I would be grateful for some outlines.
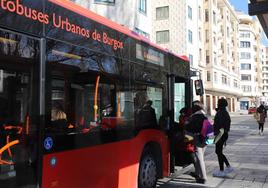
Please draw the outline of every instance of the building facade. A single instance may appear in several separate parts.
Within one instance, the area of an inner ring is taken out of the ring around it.
[[[176,53],[185,54],[189,57],[192,69],[199,71],[199,76],[203,79],[205,88],[205,94],[201,99],[204,104],[208,114],[215,114],[215,109],[217,106],[217,100],[222,97],[226,98],[229,104],[229,111],[233,112],[237,110],[238,106],[237,100],[240,95],[239,63],[237,55],[238,53],[238,25],[239,21],[233,7],[225,0],[182,1],[159,0],[152,2],[152,16],[157,15],[157,11],[162,7],[169,7],[170,10],[175,9],[181,9],[180,13],[176,15],[185,19],[186,23],[182,20],[180,21],[181,18],[171,17],[168,19],[157,19],[153,20],[153,26],[152,39],[156,41],[159,44],[176,52]],[[175,40],[165,41],[164,45],[157,38],[158,32],[163,31],[163,30],[180,35],[185,39],[180,39],[180,44]],[[184,24],[186,27],[182,27]]]
[[[246,111],[250,107],[255,107],[259,105],[262,97],[262,89],[263,91],[262,84],[263,86],[262,79],[262,60],[263,56],[262,55],[263,51],[261,47],[261,35],[262,31],[259,22],[255,20],[251,17],[242,13],[238,13],[240,22],[239,27],[239,57],[241,72],[241,83],[242,95],[239,99],[240,107],[240,112]]]
[[[180,54],[187,54],[187,50],[186,42],[187,36],[185,28],[186,24],[186,18],[187,18],[185,9],[186,5],[186,0],[179,0],[181,1],[173,0],[153,0],[151,5],[152,13],[152,40],[163,47],[168,49],[175,53]],[[194,14],[194,11],[191,12]],[[196,36],[191,36],[194,37]]]
[[[265,47],[265,58],[262,65],[263,67],[262,66],[263,75],[262,73],[263,77],[263,96],[265,97],[266,103],[264,104],[268,105],[267,102],[268,104],[268,47]]]
[[[111,20],[132,30],[139,34],[144,36],[150,40],[150,34],[152,29],[151,18],[151,0],[134,0],[136,1],[130,0],[95,0],[91,1],[85,0],[71,0],[75,3],[83,7]]]
[[[268,106],[268,89],[267,91],[268,80],[267,73],[268,73],[267,56],[266,48],[262,43],[260,46],[261,50],[261,54],[260,58],[261,64],[261,76],[262,74],[261,83],[262,91],[261,95],[262,95],[260,99],[260,103],[265,104],[263,105]]]
[[[204,42],[205,60],[206,64],[205,69],[205,89],[204,102],[207,109],[207,113],[213,115],[216,113],[217,103],[218,99],[223,97],[227,99],[228,103],[228,109],[230,112],[234,112],[238,109],[237,103],[237,99],[240,95],[239,63],[237,55],[238,51],[238,46],[237,42],[238,38],[238,25],[239,21],[233,7],[225,0],[204,0],[203,2],[205,19],[204,17]]]

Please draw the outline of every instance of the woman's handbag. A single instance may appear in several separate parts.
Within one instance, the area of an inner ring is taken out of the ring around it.
[[[254,118],[257,120],[255,121],[260,121],[260,113],[256,112],[255,114],[254,112]]]

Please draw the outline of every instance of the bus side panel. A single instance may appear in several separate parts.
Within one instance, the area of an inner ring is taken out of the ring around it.
[[[169,163],[169,152],[167,136],[162,132],[155,130],[143,130],[136,137],[130,140],[123,141],[75,150],[48,154],[44,156],[43,164],[42,187],[47,188],[63,188],[89,187],[100,188],[108,187],[111,188],[136,188],[137,184],[139,163],[143,148],[146,143],[152,141],[158,142],[160,144],[162,152],[163,175],[165,176],[169,174],[168,161]]]

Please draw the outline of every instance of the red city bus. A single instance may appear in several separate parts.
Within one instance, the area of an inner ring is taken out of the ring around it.
[[[0,7],[0,181],[1,187],[42,187],[46,188],[91,187],[97,188],[154,187],[158,179],[169,175],[174,169],[174,164],[183,164],[176,158],[173,138],[174,122],[178,117],[180,108],[190,105],[191,99],[190,67],[187,59],[171,53],[149,42],[142,37],[123,27],[65,0],[50,0],[46,1],[26,0],[1,0]]]

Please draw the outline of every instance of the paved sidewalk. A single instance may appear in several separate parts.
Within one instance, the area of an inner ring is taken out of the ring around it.
[[[227,145],[223,152],[227,157],[232,166],[234,167],[235,171],[229,174],[225,178],[220,178],[212,177],[212,173],[219,168],[216,154],[213,152],[205,156],[206,167],[207,171],[208,179],[207,183],[203,185],[195,183],[195,179],[190,176],[189,173],[194,170],[193,166],[191,165],[179,171],[173,175],[173,178],[168,178],[161,180],[164,182],[169,182],[167,186],[166,185],[158,186],[161,188],[189,187],[204,187],[237,188],[268,188],[268,130],[265,131],[263,136],[260,136],[256,130],[250,132],[247,136],[239,139],[231,145]],[[209,152],[213,151],[215,146],[208,146]]]

